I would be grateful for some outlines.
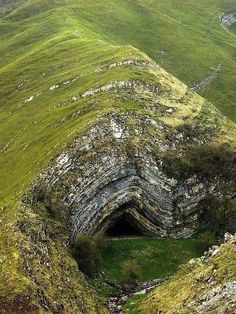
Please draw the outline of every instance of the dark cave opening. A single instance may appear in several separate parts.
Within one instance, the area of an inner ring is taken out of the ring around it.
[[[123,216],[112,224],[106,231],[106,236],[111,237],[119,237],[117,238],[124,237],[140,237],[143,235],[142,233],[136,225],[132,222],[131,218],[128,217],[124,215]]]

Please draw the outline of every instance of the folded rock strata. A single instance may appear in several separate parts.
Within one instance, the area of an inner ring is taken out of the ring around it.
[[[37,207],[37,203],[43,202],[48,210],[70,222],[72,237],[79,233],[94,234],[104,233],[123,217],[143,235],[165,237],[189,237],[199,228],[198,203],[209,193],[217,188],[218,178],[209,182],[199,179],[194,175],[186,179],[174,179],[174,175],[167,174],[163,166],[164,157],[171,152],[181,159],[184,150],[194,146],[200,146],[206,143],[219,141],[230,142],[228,137],[230,124],[215,107],[189,89],[188,87],[162,69],[152,61],[125,60],[100,66],[99,71],[106,72],[118,67],[124,67],[130,71],[130,79],[116,79],[93,85],[79,93],[73,92],[62,104],[67,106],[75,103],[79,110],[64,119],[78,118],[97,108],[100,112],[94,117],[90,118],[87,124],[77,132],[77,136],[61,153],[50,162],[38,177],[31,188],[30,203]]]
[[[58,212],[70,218],[72,234],[83,233],[92,234],[105,232],[117,221],[122,217],[126,217],[143,235],[186,237],[191,235],[199,228],[198,215],[196,208],[198,203],[208,193],[214,189],[216,184],[204,184],[193,177],[181,182],[166,175],[162,168],[162,154],[173,148],[178,154],[185,140],[179,134],[175,134],[172,129],[162,123],[158,123],[150,116],[146,114],[114,112],[100,118],[82,134],[52,162],[36,181],[33,191],[34,203],[42,198],[48,202],[48,207],[56,207]],[[166,139],[164,134],[169,134],[173,139]]]

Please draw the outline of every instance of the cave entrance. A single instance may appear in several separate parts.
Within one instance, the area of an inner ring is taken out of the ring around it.
[[[139,229],[131,219],[133,219],[124,215],[121,217],[116,221],[107,229],[105,233],[107,237],[116,238],[126,238],[139,237],[143,236],[142,232]]]

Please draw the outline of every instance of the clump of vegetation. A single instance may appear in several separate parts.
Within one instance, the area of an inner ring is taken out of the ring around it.
[[[200,202],[201,210],[201,214],[200,219],[209,229],[217,237],[222,237],[225,232],[236,233],[236,202],[228,197],[218,197],[213,195],[209,195]]]
[[[175,154],[170,152],[167,153],[169,154],[165,156],[163,162],[163,169],[167,176],[172,177],[178,180],[184,180],[194,174],[194,171],[193,166],[188,158],[183,156],[179,157]]]
[[[140,266],[136,261],[132,260],[126,260],[121,263],[121,269],[122,283],[127,284],[134,284],[138,282],[138,280],[140,280],[142,272],[142,270]]]
[[[65,206],[64,207],[62,203],[57,200],[61,198],[61,191],[62,187],[58,186],[58,185],[62,183],[58,182],[54,185],[54,190],[47,190],[43,187],[38,190],[39,191],[35,190],[33,198],[34,206],[37,206],[39,202],[46,210],[49,215],[53,218],[57,219],[64,222],[67,221],[67,212]]]
[[[200,247],[205,251],[206,251],[212,246],[218,243],[218,242],[215,235],[212,231],[208,230],[206,230],[198,235],[198,239]]]
[[[76,237],[73,244],[72,249],[72,253],[76,260],[77,260],[80,270],[90,277],[94,277],[98,273],[102,266],[103,260],[103,252],[106,247],[106,242],[104,238],[102,237],[92,236],[81,234]]]
[[[168,175],[176,178],[177,179],[185,179],[189,177],[194,174],[198,175],[201,179],[202,177],[209,178],[214,178],[217,176],[226,180],[233,180],[236,176],[236,156],[234,152],[226,145],[218,146],[210,144],[206,144],[199,147],[193,147],[189,148],[185,154],[180,157],[176,156],[176,153],[169,153],[164,158],[163,166],[164,170]]]

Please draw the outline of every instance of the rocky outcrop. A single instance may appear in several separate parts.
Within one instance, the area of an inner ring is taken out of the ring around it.
[[[195,209],[202,198],[216,187],[216,183],[208,183],[199,182],[195,176],[183,181],[179,181],[167,176],[162,168],[162,156],[169,150],[175,150],[178,155],[187,139],[186,138],[162,123],[158,122],[149,115],[145,114],[114,112],[100,118],[83,133],[49,165],[37,180],[34,186],[32,194],[34,206],[39,202],[44,202],[50,211],[60,216],[66,215],[70,219],[72,234],[83,233],[103,233],[118,220],[124,216],[140,231],[145,235],[187,237],[194,233],[199,227],[198,214]]]
[[[208,74],[200,81],[193,84],[192,88],[194,91],[199,93],[202,92],[206,91],[211,85],[218,77],[220,73],[222,70],[222,66],[223,65],[219,64],[215,67],[212,67]]]
[[[25,314],[32,313],[76,313],[107,314],[105,303],[103,299],[99,297],[92,287],[88,283],[83,274],[79,271],[77,263],[71,255],[70,248],[69,233],[64,222],[59,222],[49,217],[46,211],[41,210],[40,214],[33,214],[30,207],[24,207],[16,230],[21,232],[26,236],[22,240],[19,246],[22,261],[21,270],[24,276],[27,276],[30,283],[30,289],[25,292],[26,296],[23,300],[20,294],[19,300],[15,300],[10,296],[6,298],[0,297],[0,313],[21,313]],[[28,306],[31,301],[33,309]],[[4,267],[0,261],[0,266]]]
[[[230,26],[234,24],[235,22],[236,24],[236,13],[222,13],[221,17],[220,15],[221,22],[221,26],[226,30],[228,30]]]
[[[74,102],[82,98],[86,98],[90,96],[92,96],[98,93],[112,91],[112,90],[119,91],[125,90],[126,92],[129,90],[134,93],[135,92],[140,94],[143,93],[147,92],[158,93],[159,89],[158,85],[148,83],[141,80],[122,80],[118,81],[113,81],[103,86],[97,88],[93,88],[87,91],[80,95],[76,95],[71,98],[66,102]]]
[[[213,106],[192,91],[185,85],[169,74],[148,58],[143,58],[113,60],[100,62],[95,71],[104,77],[96,82],[91,82],[82,88],[71,83],[77,82],[78,75],[48,86],[47,91],[56,97],[58,92],[68,86],[69,92],[59,98],[56,108],[67,108],[71,106],[75,108],[72,113],[68,113],[57,123],[76,119],[83,120],[86,114],[90,115],[86,124],[82,126],[78,123],[75,137],[62,152],[49,163],[35,181],[26,199],[36,208],[42,204],[53,215],[70,223],[71,236],[75,236],[77,233],[96,234],[104,233],[115,223],[123,218],[144,235],[157,236],[188,237],[199,229],[198,203],[209,193],[216,190],[219,182],[218,177],[211,180],[200,179],[194,174],[178,178],[165,167],[165,156],[171,153],[180,159],[186,150],[214,141],[220,141],[229,134],[229,124]],[[122,69],[126,73],[111,75]],[[222,141],[230,142],[229,137]]]
[[[146,55],[131,46],[120,46],[116,40],[113,45],[106,43],[104,29],[100,28],[98,33],[84,14],[80,15],[84,10],[75,2],[2,0],[0,7],[0,15],[5,17],[1,22],[1,60],[3,68],[1,72],[1,135],[0,229],[0,312],[28,314],[34,313],[106,313],[104,305],[78,269],[78,265],[71,255],[70,237],[80,233],[103,233],[122,217],[145,235],[184,237],[189,236],[198,229],[198,202],[210,191],[217,190],[217,177],[211,181],[201,180],[194,174],[185,179],[174,179],[175,173],[168,173],[163,164],[166,156],[171,152],[181,159],[183,151],[211,141],[234,145],[236,129],[211,105],[161,68]],[[179,64],[169,58],[168,65]],[[188,54],[186,64],[192,64]],[[230,97],[225,97],[225,108]],[[17,10],[11,10],[22,4]],[[84,1],[85,10],[88,4]],[[21,201],[26,198],[26,204]]]
[[[102,64],[99,69],[99,71],[103,72],[104,71],[119,67],[125,67],[142,68],[151,68],[156,66],[155,62],[146,61],[144,60],[132,59],[128,59],[126,60],[120,61],[113,63],[112,63],[108,65]]]
[[[215,314],[228,313],[235,313],[236,305],[236,275],[235,271],[236,243],[236,235],[232,236],[228,234],[226,236],[226,243],[218,247],[214,247],[207,252],[203,257],[191,260],[187,265],[183,265],[175,275],[165,283],[150,294],[142,303],[140,307],[140,313],[156,313],[160,312],[168,314],[175,313],[196,313],[200,314],[209,313]]]

